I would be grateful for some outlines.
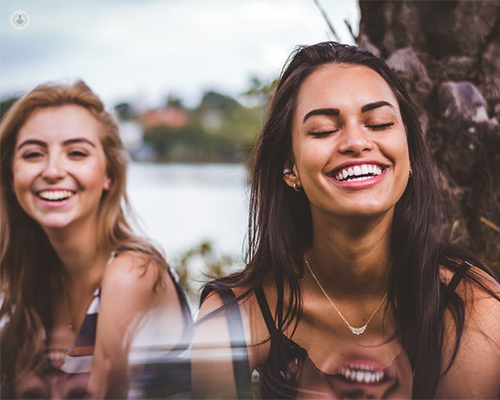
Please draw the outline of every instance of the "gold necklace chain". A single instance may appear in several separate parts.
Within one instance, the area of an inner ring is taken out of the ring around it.
[[[331,299],[328,295],[316,276],[313,271],[306,256],[304,258],[305,263],[309,271],[320,289],[329,302],[344,322],[348,327],[352,333],[356,335],[360,335],[365,332],[369,323],[378,311],[388,296],[387,292],[384,296],[374,311],[368,319],[365,325],[358,328],[351,326],[350,324]]]
[[[66,278],[63,275],[63,280],[64,290],[67,306],[70,316],[70,320],[71,320],[67,325],[70,330],[74,332],[75,330],[75,325],[73,317],[71,304],[70,299],[67,282]]]

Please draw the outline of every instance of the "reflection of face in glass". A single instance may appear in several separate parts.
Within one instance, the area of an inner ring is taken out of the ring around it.
[[[44,363],[36,369],[21,371],[18,375],[16,380],[15,391],[16,398],[23,399],[83,399],[89,396],[87,389],[90,373],[68,374],[54,368],[48,363]]]
[[[39,375],[33,372],[20,375],[16,385],[16,392],[17,398],[24,399],[83,399],[87,397],[87,386],[89,377],[89,373],[81,374],[67,374],[57,370],[53,370]]]
[[[300,388],[313,388],[315,394],[309,397],[306,391],[300,393],[298,398],[308,398],[317,397],[318,392],[323,393],[329,398],[344,399],[410,399],[412,394],[412,384],[413,376],[409,360],[404,352],[399,353],[395,358],[389,347],[391,343],[373,347],[346,346],[342,351],[341,357],[334,368],[337,372],[332,374],[320,373],[316,367],[311,368],[303,367],[300,376]]]

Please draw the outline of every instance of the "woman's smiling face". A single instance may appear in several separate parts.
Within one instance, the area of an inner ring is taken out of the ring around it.
[[[64,228],[78,221],[86,221],[90,218],[95,218],[104,191],[109,189],[110,181],[106,169],[106,159],[99,135],[100,127],[99,123],[87,109],[77,105],[67,105],[63,106],[43,108],[35,111],[21,128],[17,136],[13,160],[13,189],[23,210],[46,230]]]
[[[304,190],[308,197],[313,215],[318,212],[341,217],[356,217],[380,215],[392,211],[405,190],[409,177],[410,162],[406,134],[396,97],[384,79],[370,68],[358,65],[338,64],[326,64],[306,78],[300,88],[292,123],[292,141],[293,161],[286,167],[293,166],[293,173],[285,176],[286,183],[291,186],[295,183]]]

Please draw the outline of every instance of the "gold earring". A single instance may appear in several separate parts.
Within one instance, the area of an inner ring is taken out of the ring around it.
[[[409,177],[411,178],[413,175],[413,171],[411,166],[409,169]]]
[[[293,187],[293,188],[296,192],[300,192],[300,187],[296,184],[298,183],[294,183],[292,187]]]

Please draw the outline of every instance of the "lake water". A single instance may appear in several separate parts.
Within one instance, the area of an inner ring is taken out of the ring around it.
[[[132,205],[138,217],[144,234],[155,241],[165,250],[168,260],[174,259],[187,250],[206,240],[211,241],[217,253],[230,255],[241,260],[243,252],[243,246],[246,236],[249,188],[246,184],[246,171],[244,165],[238,164],[154,164],[132,163],[129,168],[128,194]]]

